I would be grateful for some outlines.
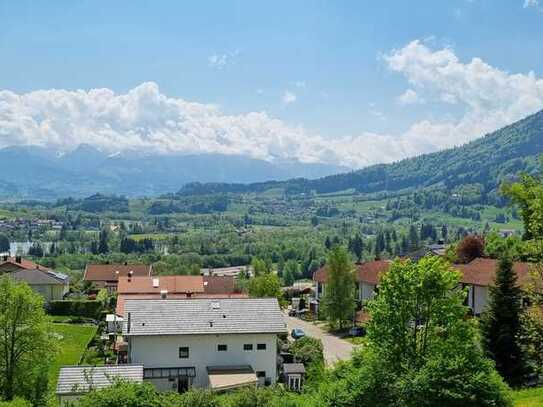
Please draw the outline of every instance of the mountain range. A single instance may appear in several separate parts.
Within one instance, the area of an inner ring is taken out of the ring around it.
[[[364,192],[396,191],[435,186],[455,187],[460,185],[479,184],[490,192],[504,179],[521,171],[534,172],[538,166],[538,158],[543,152],[543,110],[524,119],[462,146],[403,160],[390,164],[381,164],[350,172],[339,166],[280,161],[270,162],[241,156],[213,154],[191,155],[146,155],[140,152],[125,152],[111,155],[104,153],[89,145],[81,145],[64,155],[46,148],[26,146],[10,147],[0,150],[0,197],[7,199],[54,199],[67,196],[82,197],[96,193],[132,196],[153,196],[177,191],[182,195],[234,192],[260,192],[273,188],[281,188],[294,193],[315,191],[319,193],[328,193],[349,190]]]
[[[296,177],[316,178],[346,170],[344,167],[320,164],[309,164],[298,162],[276,161],[272,163],[242,156],[213,154],[189,155],[146,155],[140,152],[126,152],[114,154],[106,154],[89,145],[80,145],[72,151],[64,154],[45,148],[32,146],[9,147],[0,150],[0,197],[9,198],[54,199],[67,196],[82,197],[97,193],[133,196],[150,196],[177,191],[186,183],[195,182],[220,182],[233,181],[243,183],[259,182],[272,179],[285,180]]]
[[[349,190],[365,193],[388,191],[398,191],[437,186],[451,189],[462,185],[475,184],[482,186],[486,192],[495,191],[502,181],[524,171],[530,173],[539,169],[539,158],[543,153],[543,110],[519,121],[462,146],[406,159],[390,164],[381,164],[350,172],[327,176],[317,179],[295,179],[282,182],[270,182],[247,184],[225,184],[218,183],[210,184],[192,183],[183,187],[179,193],[185,195],[232,192],[260,192],[275,188],[281,188],[294,193],[307,193],[313,191],[320,193],[330,193]]]

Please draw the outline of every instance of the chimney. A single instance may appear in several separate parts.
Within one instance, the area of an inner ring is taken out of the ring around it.
[[[19,265],[22,261],[22,259],[20,255],[17,255],[15,259],[16,263],[19,263]]]
[[[3,257],[3,261],[7,261],[8,259],[8,255],[4,255]]]
[[[128,273],[128,282],[131,282],[132,274],[133,276],[133,272],[131,269]]]
[[[168,290],[161,290],[160,293],[161,299],[165,300],[166,298],[167,300]]]

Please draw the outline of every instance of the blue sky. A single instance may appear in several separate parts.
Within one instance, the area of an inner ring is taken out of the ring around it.
[[[314,161],[340,161],[350,143],[361,157],[343,160],[342,164],[356,167],[438,149],[469,140],[543,107],[543,5],[536,0],[378,1],[276,1],[272,2],[240,1],[73,1],[35,2],[0,1],[0,90],[33,97],[17,104],[5,95],[10,112],[0,110],[0,121],[10,121],[10,126],[0,127],[0,144],[50,144],[63,148],[77,140],[93,143],[92,135],[83,135],[75,141],[68,132],[75,127],[80,134],[116,127],[109,123],[80,124],[81,112],[74,114],[69,124],[53,115],[63,113],[40,106],[36,115],[36,97],[47,101],[60,96],[52,93],[35,94],[39,91],[106,88],[121,96],[146,83],[154,84],[144,92],[151,101],[153,93],[203,106],[219,105],[221,120],[211,126],[216,133],[211,142],[202,131],[201,152],[219,151],[224,134],[248,132],[240,142],[245,145],[236,152],[235,140],[226,140],[224,152],[246,154],[265,159],[277,157]],[[140,147],[151,141],[165,150],[195,152],[187,145],[199,144],[194,128],[190,132],[193,137],[177,144],[177,140],[154,138],[166,108],[155,105],[148,109],[144,133],[137,141],[127,138],[129,123],[123,123],[120,137],[122,148]],[[430,63],[440,67],[439,52],[445,50],[449,70],[446,77],[423,61],[426,50],[436,59]],[[290,138],[260,148],[262,134],[255,136],[254,132],[291,133]],[[182,110],[172,120],[185,129],[185,117],[192,113]],[[480,76],[471,61],[478,57],[487,67]],[[22,116],[37,122],[29,129],[20,124]],[[249,117],[251,112],[265,112],[256,125]],[[402,145],[392,152],[386,147],[398,137]],[[503,87],[503,94],[487,94],[495,86]],[[528,103],[510,107],[528,93]],[[112,148],[97,136],[96,146]],[[245,116],[232,128],[231,117]],[[140,111],[151,102],[138,99]],[[518,85],[515,74],[529,79]],[[337,143],[327,152],[326,139]],[[472,87],[473,81],[480,81],[466,94],[462,88]],[[481,126],[481,116],[493,118]],[[488,101],[494,98],[500,99],[497,105]],[[47,117],[51,126],[41,126]]]

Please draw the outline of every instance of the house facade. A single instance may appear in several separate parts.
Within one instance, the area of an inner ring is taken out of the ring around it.
[[[128,264],[88,264],[86,267],[83,279],[85,281],[93,283],[97,289],[106,289],[111,293],[117,292],[118,281],[120,277],[143,277],[152,275],[152,265],[138,264]]]
[[[25,269],[20,269],[20,270],[9,273],[9,276],[18,281],[23,281],[27,283],[33,291],[41,295],[44,299],[46,303],[58,300],[62,300],[69,289],[69,281],[68,277],[61,274],[50,271],[45,271],[38,269],[29,270]]]
[[[193,298],[189,299],[154,300],[129,300],[125,301],[123,336],[128,345],[128,363],[144,364],[144,379],[155,385],[158,390],[183,392],[192,387],[209,388],[219,391],[242,386],[260,384],[274,384],[277,379],[277,336],[287,333],[284,318],[276,299],[256,299],[242,298],[210,299]]]

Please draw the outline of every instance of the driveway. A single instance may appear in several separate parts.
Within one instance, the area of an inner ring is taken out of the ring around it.
[[[339,360],[347,360],[351,358],[352,351],[357,347],[346,341],[328,333],[313,323],[304,321],[297,318],[291,317],[285,314],[285,320],[286,320],[289,333],[289,339],[291,339],[290,334],[291,330],[295,328],[302,328],[307,336],[322,340],[325,361],[328,366],[332,365]]]

